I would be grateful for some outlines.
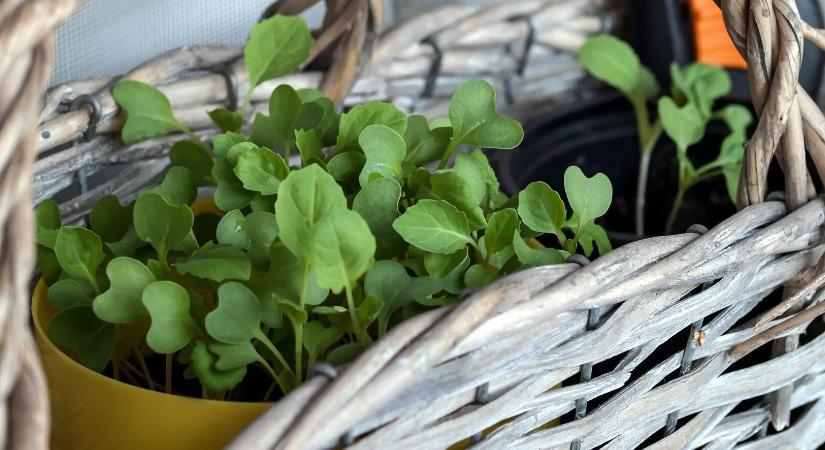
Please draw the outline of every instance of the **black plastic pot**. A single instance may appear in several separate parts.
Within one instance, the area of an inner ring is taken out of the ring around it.
[[[639,156],[638,137],[634,113],[629,103],[621,96],[610,96],[555,113],[527,124],[524,141],[517,151],[493,153],[492,159],[504,191],[509,195],[515,195],[531,181],[544,181],[563,195],[563,174],[568,165],[578,166],[589,176],[602,171],[610,178],[614,191],[613,204],[601,223],[608,231],[615,245],[638,239],[635,235],[634,212]],[[678,168],[674,146],[664,133],[652,155],[645,216],[646,232],[650,235],[661,235],[678,187]],[[727,193],[723,179],[719,177],[696,185],[688,191],[673,230],[679,233],[696,222],[710,227],[736,211]],[[711,122],[703,141],[689,148],[688,153],[696,167],[715,158],[729,129],[722,123]]]

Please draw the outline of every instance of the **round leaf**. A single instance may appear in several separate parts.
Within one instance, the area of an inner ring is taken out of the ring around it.
[[[195,334],[197,326],[190,314],[190,298],[185,288],[172,281],[157,281],[148,285],[144,290],[142,296],[142,302],[151,317],[151,324],[145,340],[151,349],[158,353],[167,354],[176,352],[186,346]]]
[[[602,35],[589,38],[579,50],[578,59],[591,75],[600,80],[625,93],[630,93],[636,84],[640,73],[640,64],[638,56],[630,45],[613,36],[607,35]]]
[[[52,341],[59,346],[70,351],[83,366],[100,373],[107,365],[115,346],[117,335],[116,329],[114,325],[104,322],[97,318],[90,307],[74,307],[62,311],[53,317],[49,323],[47,334]]]
[[[309,55],[309,50],[312,45],[312,37],[303,19],[296,16],[289,16],[275,15],[256,24],[252,29],[244,50],[244,58],[249,74],[249,82],[251,86],[256,86],[264,81],[288,74],[296,70]]]
[[[564,182],[565,190],[570,206],[582,224],[595,220],[605,214],[609,208],[612,201],[613,192],[611,183],[607,176],[602,173],[598,173],[588,179],[576,165],[567,168],[564,175]]]
[[[511,149],[519,145],[524,136],[521,124],[516,120],[502,116],[496,111],[496,97],[494,89],[488,82],[478,79],[473,79],[462,84],[453,94],[449,108],[449,117],[453,128],[452,143],[453,148],[459,145],[469,145],[482,148]]]
[[[393,224],[393,228],[400,234],[405,241],[425,251],[448,254],[458,251],[471,241],[470,233],[466,216],[452,205],[442,200],[421,200],[415,205],[406,210]]]
[[[566,218],[566,208],[559,194],[544,182],[532,182],[518,194],[518,213],[524,223],[532,230],[539,232],[559,234]]]
[[[96,270],[104,258],[101,239],[94,233],[84,228],[68,226],[62,226],[57,234],[54,251],[58,261],[63,270],[76,277],[89,281],[93,286],[97,286]]]
[[[260,325],[262,314],[260,302],[253,292],[243,284],[236,282],[229,282],[220,286],[218,290],[218,307],[206,316],[205,325],[210,336],[219,341],[229,344],[239,344],[252,338],[260,332]]]
[[[110,261],[106,268],[106,273],[110,281],[109,289],[95,298],[92,306],[95,313],[102,320],[112,323],[130,323],[146,315],[147,311],[142,302],[142,295],[145,288],[156,280],[152,272],[141,262],[135,259],[127,257],[117,257]]]
[[[311,239],[311,252],[309,260],[316,273],[319,285],[337,293],[347,286],[351,287],[353,282],[362,276],[372,264],[376,248],[375,240],[365,220],[358,214],[352,211],[344,209],[333,215],[329,215],[315,225]]]

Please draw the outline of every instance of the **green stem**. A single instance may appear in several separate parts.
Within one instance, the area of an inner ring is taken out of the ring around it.
[[[644,218],[644,214],[646,203],[646,191],[649,174],[649,168],[652,152],[662,132],[662,128],[661,123],[657,120],[652,127],[648,128],[645,121],[644,127],[640,122],[639,126],[640,152],[640,158],[637,185],[637,192],[635,210],[635,216],[636,234],[641,237],[645,234]],[[644,135],[642,130],[646,130]]]
[[[303,324],[298,324],[294,327],[295,337],[295,363],[296,369],[295,371],[298,383],[302,381],[302,377],[303,369],[302,365],[303,353],[302,338]],[[305,305],[306,297],[308,291],[309,271],[310,266],[305,262],[303,272],[303,280],[299,300],[299,309],[303,310]]]
[[[265,370],[271,376],[274,381],[282,391],[285,395],[289,391],[289,387],[285,381],[275,372],[271,365],[266,362],[262,357],[261,360],[258,361]],[[271,393],[271,388],[270,388],[264,398],[264,400],[268,398]]]
[[[680,185],[673,205],[667,220],[665,228],[665,234],[670,234],[675,221],[678,215],[678,212],[681,207],[684,197],[684,195],[687,190],[688,186],[683,184],[680,181]]]
[[[456,138],[452,138],[444,154],[443,155],[438,167],[438,170],[444,169],[450,158],[455,150],[457,146],[457,142],[459,142]]]
[[[239,112],[241,116],[245,119],[251,101],[251,97],[254,90],[254,86],[250,84],[242,100],[242,102],[238,112]]]
[[[133,348],[144,376],[150,389],[154,391],[155,389],[153,380],[151,376],[147,365],[144,358],[136,344]]]
[[[264,333],[259,329],[255,334],[255,338],[259,341],[269,350],[282,366],[294,376],[294,373],[279,350],[274,345]]]
[[[358,318],[354,303],[350,286],[347,284],[345,287],[345,291],[347,303],[350,314],[351,321],[356,335],[356,339],[358,343],[364,344],[368,344],[370,340],[364,331],[361,327],[360,322]]]

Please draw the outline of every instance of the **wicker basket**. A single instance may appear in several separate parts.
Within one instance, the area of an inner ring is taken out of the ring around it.
[[[825,180],[825,117],[797,83],[803,37],[825,48],[825,33],[801,23],[792,0],[722,0],[730,36],[749,61],[752,91],[761,120],[747,149],[741,186],[742,211],[710,230],[695,225],[685,234],[653,238],[627,245],[599,259],[528,270],[499,281],[452,307],[433,310],[399,325],[342,372],[319,365],[312,378],[271,409],[232,443],[232,449],[281,448],[444,448],[468,438],[475,448],[632,448],[643,444],[666,448],[732,448],[815,448],[825,441],[825,334],[801,335],[825,309],[816,290],[825,282],[819,261],[825,218],[825,201],[814,197],[804,148]],[[337,20],[326,21],[326,34],[336,43],[329,66],[264,84],[253,95],[253,107],[260,109],[274,85],[321,86],[346,104],[374,98],[389,99],[411,110],[440,116],[451,89],[467,76],[489,77],[522,118],[589,90],[569,87],[584,77],[570,54],[587,34],[608,30],[617,10],[608,0],[540,0],[508,2],[493,6],[450,6],[394,29],[379,39],[363,77],[353,84],[362,49],[380,23],[370,2],[328,2]],[[60,209],[71,220],[80,220],[97,197],[112,193],[128,198],[160,174],[172,139],[160,139],[124,148],[115,135],[121,123],[108,89],[113,80],[90,80],[60,86],[48,91],[35,146],[40,157],[35,166],[35,198],[49,197],[80,180],[81,191],[68,194]],[[235,85],[243,82],[242,64],[226,64],[237,57],[239,49],[198,47],[171,52],[134,70],[128,77],[159,84],[176,108],[176,116],[195,129],[207,127],[204,109],[232,100]],[[762,200],[766,174],[775,153],[785,171],[787,204]],[[17,211],[29,211],[25,179],[30,174],[31,154],[24,155],[4,193],[14,191]],[[770,308],[768,294],[783,286],[786,301],[759,320],[742,320],[754,310]],[[3,243],[29,243],[30,217],[24,225],[13,224]],[[4,350],[26,333],[5,327]],[[763,360],[746,357],[769,342],[774,347]],[[3,252],[3,265],[20,268],[20,256]],[[550,429],[543,425],[570,412],[572,419]],[[280,6],[292,12],[311,2],[296,0]],[[3,126],[3,153],[12,129]],[[673,340],[681,340],[681,351],[667,351]],[[20,301],[24,275],[14,285]],[[20,220],[6,208],[1,216]],[[68,99],[74,108],[61,112]],[[767,435],[770,422],[778,432]]]

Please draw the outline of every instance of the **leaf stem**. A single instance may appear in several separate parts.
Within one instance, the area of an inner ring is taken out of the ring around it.
[[[152,378],[147,365],[137,345],[133,345],[133,351],[134,351],[144,376],[150,389],[154,391],[155,389],[154,384],[155,384]]]
[[[250,84],[244,96],[240,107],[238,111],[245,122],[247,113],[250,105],[252,95],[254,90],[254,86],[250,83]]]
[[[637,185],[637,192],[635,210],[635,216],[636,234],[641,237],[645,234],[644,218],[644,214],[646,203],[646,192],[649,175],[649,169],[652,152],[662,132],[661,122],[657,120],[652,127],[648,128],[646,124],[643,126],[639,125],[640,158]],[[647,130],[645,134],[641,134],[643,129]]]
[[[438,171],[444,169],[449,160],[456,148],[459,141],[453,137],[451,139],[449,144],[442,157],[438,167]]]
[[[302,381],[303,366],[303,346],[302,342],[303,334],[303,324],[297,324],[294,326],[295,338],[295,372],[298,383]],[[308,289],[309,273],[310,263],[304,263],[303,278],[301,290],[299,298],[299,310],[303,310],[305,306],[306,297]]]
[[[285,381],[281,379],[279,375],[275,372],[271,365],[262,358],[258,361],[265,370],[272,378],[274,382],[282,391],[285,395],[289,390],[289,386],[286,385]],[[264,400],[270,396],[273,385],[267,392],[265,395]]]
[[[348,283],[345,287],[345,292],[349,311],[352,324],[356,335],[356,339],[358,343],[364,344],[368,344],[370,340],[366,335],[360,324],[355,307],[350,286]]]
[[[264,333],[259,329],[255,334],[255,338],[259,341],[269,350],[282,366],[294,376],[294,373],[279,350],[274,345]]]
[[[680,185],[671,210],[666,223],[665,228],[665,234],[670,234],[673,226],[678,215],[678,211],[679,211],[683,203],[684,195],[688,188],[688,186],[680,182]]]

